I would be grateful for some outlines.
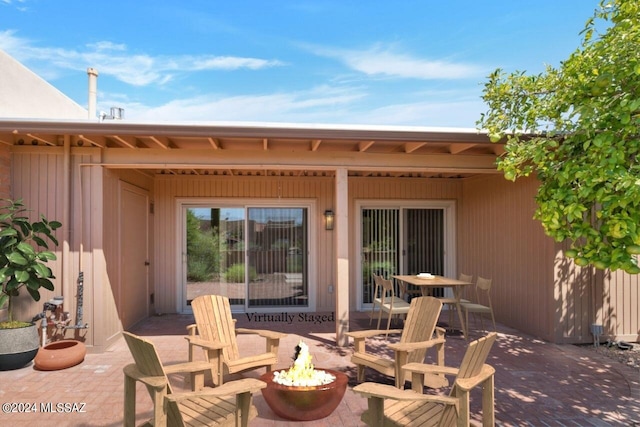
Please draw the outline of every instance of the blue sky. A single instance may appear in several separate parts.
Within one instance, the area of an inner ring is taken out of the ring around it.
[[[540,73],[546,64],[556,66],[581,44],[580,31],[597,6],[598,0],[462,0],[438,1],[340,0],[172,1],[0,0],[0,47],[81,105],[87,107],[87,67],[98,69],[98,111],[109,112],[110,106],[124,107],[126,120],[145,122],[246,121],[300,123],[353,124],[473,128],[484,108],[480,95],[487,75],[496,68]]]

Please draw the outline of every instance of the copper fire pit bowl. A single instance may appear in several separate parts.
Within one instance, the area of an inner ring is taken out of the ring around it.
[[[335,376],[335,380],[328,384],[317,386],[290,386],[279,384],[273,381],[274,372],[267,372],[259,378],[267,383],[267,387],[262,390],[262,394],[269,407],[279,416],[286,419],[298,421],[306,421],[324,418],[331,414],[341,402],[347,388],[348,378],[344,373],[327,369],[317,368]]]

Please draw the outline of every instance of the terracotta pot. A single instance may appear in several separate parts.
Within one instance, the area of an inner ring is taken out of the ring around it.
[[[286,386],[273,382],[274,372],[267,372],[259,378],[267,383],[267,387],[262,390],[262,394],[269,407],[280,417],[291,420],[300,421],[317,420],[328,416],[334,411],[341,401],[347,388],[348,378],[344,373],[327,369],[315,368],[327,372],[337,377],[332,383],[319,386]]]
[[[86,348],[85,344],[79,341],[71,340],[61,340],[46,345],[39,349],[34,361],[35,368],[42,371],[60,370],[74,366],[82,362],[86,354]]]

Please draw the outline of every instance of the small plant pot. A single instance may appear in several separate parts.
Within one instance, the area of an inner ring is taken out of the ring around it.
[[[331,414],[341,402],[347,387],[348,381],[347,375],[341,372],[319,368],[315,368],[327,372],[335,376],[335,380],[328,384],[317,386],[288,386],[273,382],[273,371],[264,374],[259,378],[267,383],[267,387],[262,390],[262,394],[269,407],[279,416],[286,419],[298,421],[306,421],[324,418]]]
[[[68,368],[77,365],[83,361],[86,354],[86,348],[85,344],[79,341],[71,340],[61,340],[46,345],[38,350],[34,360],[35,369],[45,371],[59,370]]]

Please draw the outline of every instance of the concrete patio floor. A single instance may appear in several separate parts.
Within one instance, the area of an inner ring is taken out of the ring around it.
[[[551,344],[498,324],[499,338],[489,357],[489,363],[496,368],[495,399],[497,426],[576,426],[640,425],[640,375],[637,371],[583,347]],[[32,365],[17,370],[0,372],[0,403],[28,404],[21,407],[32,412],[12,413],[0,412],[0,426],[120,426],[123,418],[123,380],[122,367],[133,361],[122,338],[104,354],[88,354],[80,365],[64,370],[47,372],[35,371]],[[355,383],[355,366],[349,362],[352,349],[336,347],[334,340],[334,324],[318,314],[303,316],[294,313],[290,323],[281,319],[259,319],[240,314],[235,316],[240,327],[280,330],[289,334],[281,343],[279,369],[290,365],[295,346],[301,338],[310,346],[316,367],[345,371],[350,377],[349,388],[338,408],[326,419],[308,422],[290,422],[277,417],[267,406],[261,394],[253,396],[259,416],[251,422],[250,426],[361,426],[360,415],[366,407],[366,400],[350,390]],[[131,330],[154,342],[165,365],[187,360],[187,344],[184,338],[186,325],[192,322],[191,315],[166,315],[149,318]],[[460,335],[447,336],[446,361],[448,366],[458,366],[467,343]],[[140,384],[137,391],[137,423],[150,419],[152,405],[147,392]],[[261,351],[264,344],[246,336],[239,336],[242,355]],[[352,312],[350,330],[369,329],[368,314]],[[480,393],[473,393],[471,407],[475,424],[480,418]],[[391,379],[367,370],[367,380],[392,383]],[[48,403],[61,404],[62,412],[44,413],[41,408]],[[481,336],[480,325],[471,323],[471,339]],[[173,384],[178,390],[187,386],[180,377],[173,377]],[[244,374],[255,378],[264,373],[262,369]]]

